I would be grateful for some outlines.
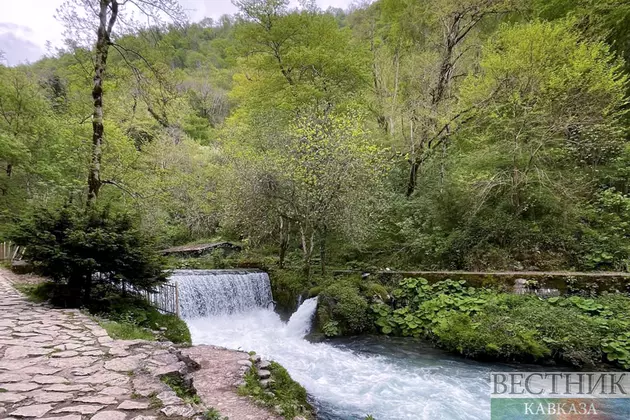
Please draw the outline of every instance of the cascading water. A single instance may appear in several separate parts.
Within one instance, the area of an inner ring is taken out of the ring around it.
[[[179,283],[183,315],[190,329],[194,344],[210,344],[248,351],[252,350],[285,366],[295,380],[302,384],[315,400],[319,419],[332,420],[362,420],[370,413],[378,420],[431,419],[488,419],[490,409],[488,377],[493,367],[451,357],[426,349],[418,350],[418,343],[405,347],[405,343],[385,338],[374,343],[362,342],[313,343],[302,338],[308,333],[317,305],[316,298],[305,300],[287,324],[265,303],[270,299],[267,277],[260,274],[243,279],[234,279],[233,274],[195,273],[177,273],[172,279]],[[505,371],[505,365],[494,369]]]
[[[266,272],[249,272],[210,270],[176,270],[171,274],[170,281],[177,283],[179,289],[180,315],[185,319],[220,315],[221,314],[241,312],[257,307],[266,307],[273,303],[269,278]]]

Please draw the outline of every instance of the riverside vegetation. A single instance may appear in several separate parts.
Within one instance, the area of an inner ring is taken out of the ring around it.
[[[415,278],[390,286],[367,280],[330,277],[331,268],[385,268],[541,270],[628,270],[630,266],[630,160],[628,102],[630,4],[616,0],[378,0],[342,9],[320,10],[312,0],[293,8],[288,0],[234,0],[238,14],[191,23],[176,0],[143,1],[142,19],[132,19],[134,0],[69,1],[56,13],[66,28],[67,43],[35,63],[0,68],[0,239],[23,245],[36,270],[54,280],[48,296],[58,305],[87,307],[129,327],[109,326],[123,336],[164,326],[173,340],[189,341],[184,328],[130,302],[134,290],[150,290],[165,281],[165,263],[156,250],[170,246],[219,238],[241,243],[245,252],[228,260],[212,254],[197,261],[170,261],[171,266],[256,266],[270,271],[278,304],[292,310],[299,296],[320,295],[319,326],[329,336],[375,332],[428,337],[440,346],[471,357],[562,362],[577,365],[609,362],[628,367],[627,290],[602,296],[541,299],[531,296],[512,296],[493,289],[471,289],[457,282],[426,283]]]

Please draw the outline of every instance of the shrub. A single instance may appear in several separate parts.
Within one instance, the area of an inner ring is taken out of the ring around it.
[[[127,213],[115,214],[111,213],[108,208],[84,210],[70,205],[66,205],[57,210],[40,209],[20,223],[11,237],[18,245],[26,246],[25,258],[32,261],[37,271],[59,283],[67,284],[67,293],[59,299],[65,306],[77,306],[90,301],[95,287],[116,290],[124,289],[126,285],[138,289],[149,289],[166,280],[161,258],[156,252],[152,238],[138,228],[138,222]]]
[[[384,302],[388,302],[390,298],[388,290],[381,284],[373,282],[369,282],[362,286],[361,288],[365,296],[371,299],[375,299]]]
[[[332,335],[350,335],[363,333],[371,329],[371,319],[368,302],[361,294],[359,288],[350,281],[339,281],[331,284],[323,289],[319,295],[318,320],[319,325],[323,328],[327,325],[326,330]],[[328,324],[335,321],[336,324]]]
[[[391,306],[380,303],[372,305],[377,325],[382,333],[409,336],[424,336],[433,340],[441,347],[473,358],[528,361],[554,360],[575,366],[595,365],[607,360],[623,367],[630,366],[630,297],[622,295],[607,295],[592,299],[575,296],[544,299],[531,295],[513,295],[489,290],[466,287],[465,282],[443,281],[430,286],[425,279],[404,279],[393,293],[395,301]]]

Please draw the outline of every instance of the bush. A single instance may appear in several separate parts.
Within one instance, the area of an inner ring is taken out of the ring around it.
[[[433,340],[441,347],[474,358],[499,360],[536,361],[553,360],[575,366],[596,365],[606,361],[615,363],[623,367],[630,366],[630,297],[623,295],[606,295],[592,299],[575,296],[544,299],[531,295],[517,295],[502,293],[487,289],[475,289],[466,286],[465,282],[448,280],[429,285],[425,279],[404,279],[393,293],[394,302],[391,306],[380,303],[371,306],[376,319],[376,324],[382,333],[406,336],[424,336]]]
[[[319,295],[318,318],[318,323],[325,333],[330,336],[339,335],[350,335],[363,333],[370,330],[372,324],[368,302],[361,294],[358,286],[347,280],[332,283],[323,289]]]
[[[95,289],[121,290],[126,286],[131,286],[136,289],[149,289],[166,280],[161,257],[157,254],[152,238],[138,228],[138,222],[128,214],[112,214],[108,208],[100,209],[81,209],[68,204],[57,210],[40,209],[21,222],[13,233],[12,238],[15,243],[26,247],[25,258],[31,261],[39,273],[67,286],[67,293],[59,299],[65,306],[79,306],[90,301]]]

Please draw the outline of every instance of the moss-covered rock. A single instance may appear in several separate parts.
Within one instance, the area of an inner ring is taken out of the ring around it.
[[[358,285],[354,282],[349,280],[342,280],[344,281],[335,282],[324,288],[319,295],[319,302],[317,314],[317,322],[318,328],[328,336],[349,335],[354,335],[369,332],[372,328],[372,320],[369,309],[369,303],[365,296],[363,296]]]
[[[273,409],[287,419],[293,419],[297,417],[305,418],[310,420],[314,418],[314,411],[311,405],[308,403],[306,390],[298,383],[292,379],[286,369],[276,362],[265,362],[264,369],[260,368],[260,362],[252,365],[245,375],[245,384],[239,388],[239,393],[251,397],[260,404]],[[265,379],[261,379],[261,373],[265,373]]]
[[[278,311],[286,313],[292,313],[296,308],[298,302],[299,296],[306,296],[311,285],[306,276],[298,271],[293,270],[273,269],[269,273],[273,296],[276,303],[276,307]]]

